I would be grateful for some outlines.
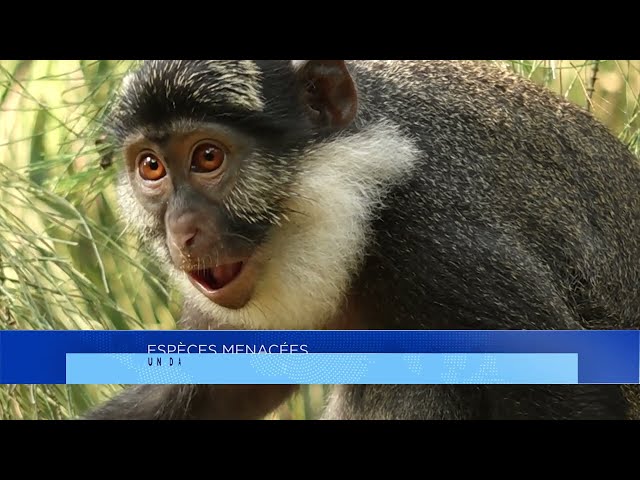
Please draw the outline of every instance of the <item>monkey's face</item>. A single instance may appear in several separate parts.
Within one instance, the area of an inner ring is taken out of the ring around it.
[[[382,124],[347,135],[346,130],[356,115],[356,89],[343,61],[313,61],[297,63],[286,61],[155,61],[146,63],[128,78],[107,126],[123,148],[127,168],[119,192],[125,216],[151,245],[182,287],[186,301],[201,311],[208,321],[255,328],[315,328],[334,314],[347,290],[352,275],[363,255],[368,219],[383,190],[405,167],[413,152],[390,125]]]
[[[254,198],[256,186],[269,180],[272,176],[264,165],[252,174],[252,168],[262,155],[258,153],[251,138],[220,125],[198,126],[184,123],[172,125],[167,132],[149,132],[130,139],[125,149],[128,179],[138,201],[152,219],[159,236],[164,239],[161,247],[175,269],[182,273],[201,294],[222,307],[234,309],[242,308],[252,296],[260,261],[260,249],[273,225],[280,222],[283,214],[282,195],[272,195],[267,191]],[[275,188],[278,180],[273,178]]]

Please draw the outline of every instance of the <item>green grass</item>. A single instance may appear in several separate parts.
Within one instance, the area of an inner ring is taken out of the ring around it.
[[[103,168],[94,143],[97,125],[107,102],[130,63],[119,61],[0,61],[0,329],[172,329],[179,312],[179,297],[169,286],[165,277],[147,257],[144,249],[118,220],[114,188],[115,167]],[[636,152],[640,154],[640,61],[525,61],[513,60],[506,64],[521,74],[545,85],[581,106],[590,110]],[[14,385],[0,387],[0,419],[56,419],[73,417],[117,391],[121,386],[71,386]],[[312,385],[269,418],[314,418],[321,409],[326,388]]]

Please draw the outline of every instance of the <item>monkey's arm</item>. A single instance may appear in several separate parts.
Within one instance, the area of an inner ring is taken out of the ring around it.
[[[126,389],[118,395],[87,413],[83,418],[88,419],[136,419],[178,420],[255,419],[260,419],[274,410],[297,390],[298,385],[138,385]],[[206,330],[211,328],[211,321],[185,303],[179,325],[180,329],[193,330]],[[217,323],[216,328],[222,330],[231,327]]]
[[[91,420],[114,420],[118,419],[143,420],[234,419],[260,419],[283,403],[298,387],[293,385],[140,385],[129,388],[114,398],[86,414],[83,418]]]
[[[469,420],[482,418],[483,402],[482,387],[473,385],[458,386],[454,385],[340,385],[335,387],[321,418],[325,420],[439,420],[444,419]]]
[[[496,385],[489,386],[472,385],[347,385],[338,387],[340,392],[332,397],[322,419],[387,420],[443,420],[568,419],[594,420],[599,419],[627,419],[626,407],[619,387],[615,385]]]

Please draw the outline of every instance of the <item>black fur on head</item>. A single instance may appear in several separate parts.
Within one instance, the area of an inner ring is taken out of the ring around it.
[[[295,148],[322,137],[322,129],[317,128],[304,102],[303,91],[309,86],[294,69],[290,60],[153,60],[142,62],[139,67],[126,77],[121,91],[112,105],[105,126],[117,145],[121,145],[132,132],[145,131],[160,132],[176,120],[188,120],[198,122],[212,122],[224,124],[258,137],[263,144],[272,148],[277,146],[279,150]]]

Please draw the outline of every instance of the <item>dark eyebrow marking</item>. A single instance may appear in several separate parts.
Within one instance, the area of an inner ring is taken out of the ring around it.
[[[148,133],[148,134],[144,136],[150,141],[160,146],[164,147],[166,143],[170,138],[170,134],[166,132],[154,132],[152,133]]]

